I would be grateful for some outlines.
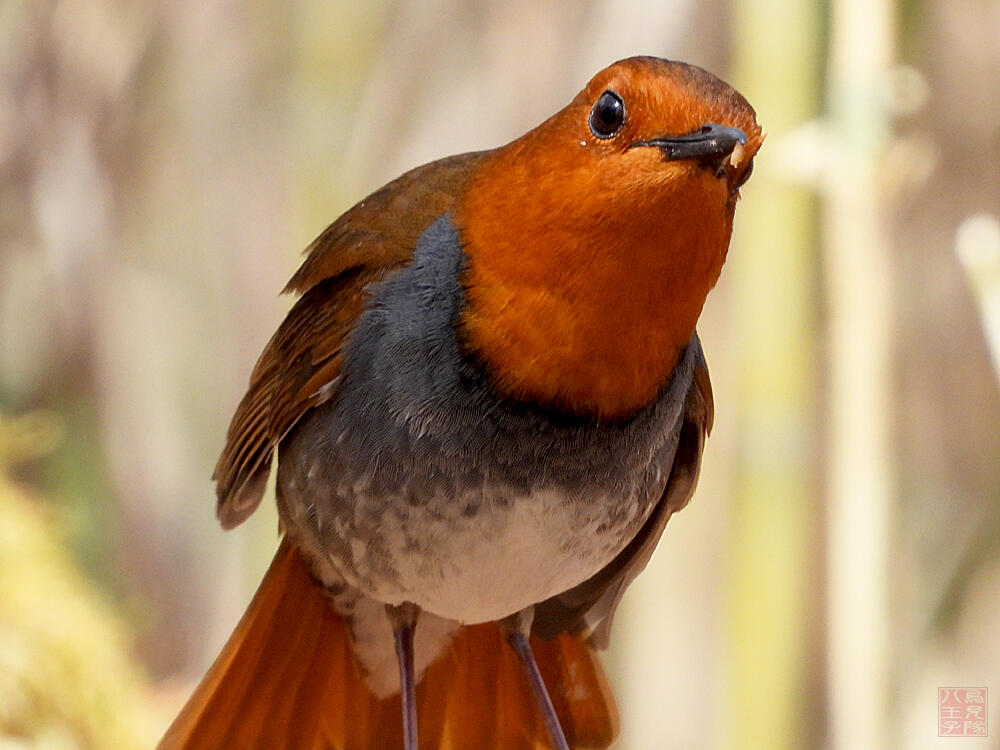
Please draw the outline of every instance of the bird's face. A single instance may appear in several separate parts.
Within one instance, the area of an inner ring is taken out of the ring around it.
[[[740,94],[710,73],[688,65],[652,58],[632,58],[603,69],[569,105],[523,137],[494,152],[473,178],[456,214],[468,261],[463,280],[468,300],[461,324],[467,348],[492,365],[501,391],[582,413],[618,418],[632,413],[655,396],[692,333],[707,294],[717,280],[728,249],[736,201],[763,137],[752,108]]]
[[[621,61],[599,72],[568,106],[519,139],[498,151],[471,189],[473,203],[465,211],[473,228],[493,226],[508,230],[515,223],[547,249],[543,255],[532,253],[521,261],[543,263],[565,254],[580,261],[627,262],[648,250],[651,259],[715,258],[727,248],[736,200],[764,137],[751,106],[737,91],[707,71],[681,63],[642,57]],[[676,237],[676,242],[664,242],[663,237]]]
[[[665,192],[713,190],[728,201],[737,197],[739,188],[750,175],[753,159],[764,137],[755,119],[755,113],[743,97],[725,83],[701,69],[657,59],[638,58],[612,66],[600,72],[564,111],[552,120],[579,137],[579,149],[590,151],[590,168],[603,172],[609,187],[631,193],[636,199],[648,192],[650,199]]]

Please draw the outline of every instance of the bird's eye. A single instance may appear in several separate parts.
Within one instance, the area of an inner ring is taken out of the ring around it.
[[[589,119],[590,129],[597,138],[606,139],[615,135],[622,127],[625,121],[626,114],[623,100],[617,93],[611,90],[607,90],[601,94],[591,111]]]

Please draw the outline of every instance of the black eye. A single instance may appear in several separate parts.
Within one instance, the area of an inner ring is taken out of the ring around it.
[[[624,102],[618,94],[611,90],[606,90],[599,98],[592,109],[589,119],[590,128],[594,135],[602,139],[610,138],[618,132],[624,124],[626,115]]]

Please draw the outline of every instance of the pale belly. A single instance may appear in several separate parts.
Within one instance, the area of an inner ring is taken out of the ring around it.
[[[423,610],[416,633],[416,674],[420,675],[448,644],[458,623],[471,624],[502,619],[574,587],[606,566],[634,536],[651,509],[650,493],[642,492],[628,499],[574,500],[555,490],[536,490],[529,494],[510,498],[477,497],[472,504],[453,499],[414,506],[402,501],[370,498],[357,504],[361,512],[316,528],[316,518],[304,526],[303,505],[279,503],[286,526],[295,530],[296,543],[308,550],[314,573],[327,587],[335,607],[351,624],[354,648],[364,666],[369,687],[380,697],[399,691],[399,683],[390,625],[383,604],[415,603]],[[377,508],[377,523],[370,513]]]
[[[474,515],[430,514],[419,513],[403,518],[389,512],[384,518],[382,543],[374,548],[362,543],[353,544],[353,559],[346,565],[360,573],[358,584],[365,580],[368,595],[388,603],[410,601],[437,615],[465,623],[474,623],[499,619],[559,594],[586,580],[610,562],[635,533],[647,514],[646,502],[594,501],[582,507],[556,491],[538,491],[501,505],[482,505]],[[389,553],[394,576],[378,575],[386,560],[368,566],[367,553],[375,548],[379,555]]]

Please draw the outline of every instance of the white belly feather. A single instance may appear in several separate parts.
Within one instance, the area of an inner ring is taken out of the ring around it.
[[[403,521],[389,513],[383,522],[384,548],[390,550],[398,577],[394,581],[384,580],[369,595],[389,604],[410,601],[437,615],[469,624],[500,619],[572,588],[605,567],[627,543],[639,524],[640,503],[629,503],[635,511],[622,513],[623,501],[616,497],[613,508],[604,502],[573,503],[557,491],[539,491],[502,505],[483,505],[473,516],[460,519],[414,515]],[[416,524],[424,541],[419,547],[405,544],[412,535]],[[364,568],[364,548],[361,544],[355,551],[354,565]]]

